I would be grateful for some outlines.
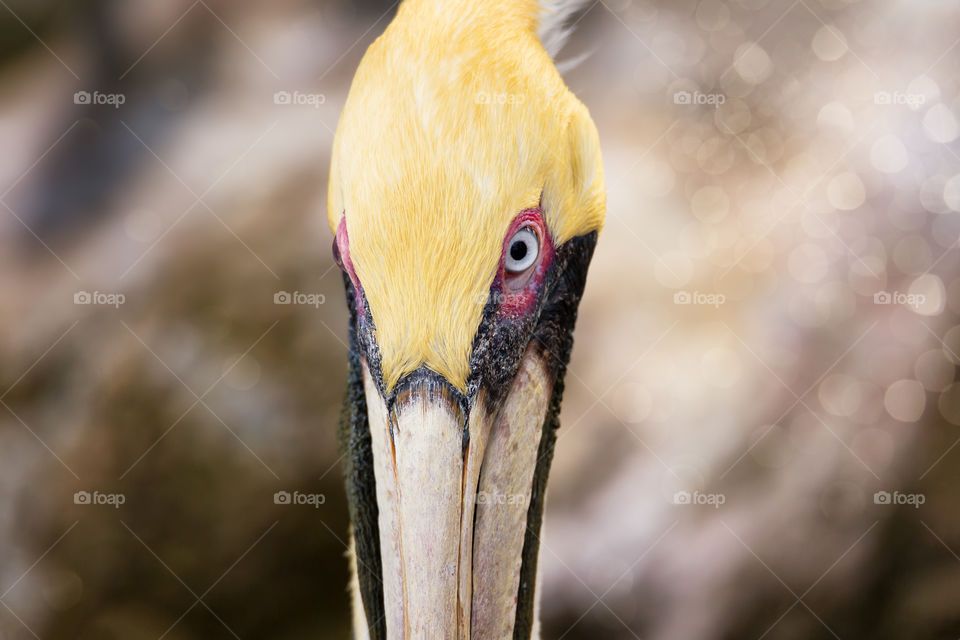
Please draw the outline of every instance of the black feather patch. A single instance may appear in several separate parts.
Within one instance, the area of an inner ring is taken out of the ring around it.
[[[348,275],[344,274],[347,303],[350,313],[348,377],[339,433],[340,452],[344,461],[346,491],[353,530],[359,587],[371,640],[386,640],[386,627],[384,611],[378,514],[372,445],[368,421],[360,354],[358,350],[357,321],[354,291]]]

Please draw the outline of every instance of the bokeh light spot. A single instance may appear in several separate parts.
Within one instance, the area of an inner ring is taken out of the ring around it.
[[[891,417],[902,422],[914,422],[918,420],[924,411],[925,403],[925,391],[920,381],[903,379],[895,382],[888,387],[884,395],[884,406]]]
[[[811,43],[811,47],[814,53],[820,60],[827,61],[834,61],[840,59],[846,53],[848,48],[846,38],[836,27],[828,25],[823,25],[815,34]]]
[[[865,200],[865,186],[857,174],[852,172],[843,172],[831,179],[827,188],[827,196],[831,205],[840,210],[854,210],[863,204]]]

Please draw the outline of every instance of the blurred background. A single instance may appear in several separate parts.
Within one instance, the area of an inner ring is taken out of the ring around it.
[[[583,299],[546,512],[541,555],[543,636],[552,639],[957,638],[960,634],[960,386],[960,251],[960,45],[960,7],[949,1],[761,0],[602,0],[588,3],[560,60],[582,59],[565,77],[594,115],[604,152],[610,208]],[[331,261],[325,197],[331,136],[359,58],[396,11],[387,2],[171,0],[0,1],[0,639],[348,638],[347,518],[335,434],[345,375],[346,314],[339,271]],[[308,504],[284,504],[284,492],[309,496]]]

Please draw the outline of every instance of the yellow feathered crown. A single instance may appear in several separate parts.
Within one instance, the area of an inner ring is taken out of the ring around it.
[[[556,245],[601,227],[605,215],[605,192],[597,132],[584,105],[568,90],[536,31],[548,20],[535,0],[405,0],[386,32],[368,49],[356,74],[335,135],[328,193],[328,218],[334,231],[345,216],[351,258],[374,321],[384,384],[388,392],[402,376],[424,365],[446,377],[458,389],[465,390],[472,344],[497,269],[507,228],[518,212],[540,204]]]

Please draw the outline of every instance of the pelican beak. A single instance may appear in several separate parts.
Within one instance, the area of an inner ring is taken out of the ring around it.
[[[402,380],[386,402],[364,362],[363,375],[376,484],[386,638],[447,638],[454,639],[514,637],[529,507],[535,479],[541,435],[551,396],[552,379],[541,354],[529,348],[505,397],[493,407],[482,389],[469,401],[438,374],[422,369]]]

